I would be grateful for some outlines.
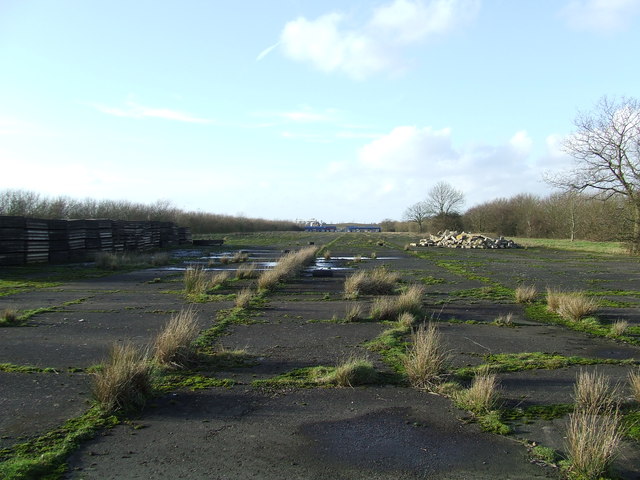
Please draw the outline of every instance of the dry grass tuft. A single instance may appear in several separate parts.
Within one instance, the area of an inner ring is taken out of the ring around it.
[[[499,398],[498,391],[498,384],[496,374],[483,373],[475,376],[470,387],[466,389],[454,393],[454,402],[461,408],[472,412],[478,414],[486,413],[492,410],[495,406]]]
[[[562,292],[549,289],[547,291],[547,309],[559,315],[566,320],[578,321],[594,313],[598,308],[599,304],[598,300],[587,296],[581,292]]]
[[[502,314],[497,317],[494,322],[496,325],[500,326],[504,326],[511,327],[514,325],[513,320],[513,314],[514,313],[510,312],[509,313],[502,315]]]
[[[413,327],[416,321],[416,319],[415,315],[410,312],[404,312],[398,316],[398,322],[401,326],[409,328]]]
[[[361,305],[357,303],[352,303],[347,307],[345,315],[345,322],[353,322],[358,320],[363,317],[363,309]]]
[[[618,403],[618,389],[610,386],[608,379],[602,374],[596,370],[592,371],[586,371],[582,370],[578,373],[574,387],[574,399],[576,406],[576,410],[582,410],[597,413],[601,411],[610,411],[616,407]]]
[[[249,255],[245,252],[239,251],[234,254],[234,255],[231,259],[231,263],[242,263],[246,262],[249,258]]]
[[[376,252],[372,252],[370,256],[371,259],[373,260],[377,259],[377,254]]]
[[[235,306],[239,308],[248,308],[252,299],[253,299],[254,295],[253,291],[249,288],[245,288],[239,292],[236,296],[235,301]]]
[[[374,383],[377,381],[377,373],[372,364],[368,359],[360,357],[351,357],[344,362],[336,366],[335,373],[333,379],[338,386],[349,387]]]
[[[192,294],[198,294],[203,293],[207,290],[209,283],[209,276],[205,270],[200,266],[193,266],[195,267],[190,267],[185,270],[184,277],[185,293],[189,295]]]
[[[621,440],[620,425],[620,415],[617,410],[603,412],[599,415],[591,411],[579,410],[569,415],[569,420],[566,435],[566,449],[570,463],[569,472],[574,478],[587,479],[598,479],[605,474],[615,457]]]
[[[525,304],[534,302],[537,294],[537,290],[535,286],[518,286],[515,290],[514,294],[516,302]]]
[[[396,284],[400,278],[399,274],[395,272],[390,272],[384,268],[377,268],[369,271],[359,271],[346,278],[344,287],[345,297],[350,298],[355,298],[359,295],[365,295],[369,294],[376,295],[390,294],[394,291]]]
[[[630,323],[626,320],[621,319],[616,321],[612,324],[610,328],[611,330],[611,334],[615,336],[619,336],[623,335],[626,331]]]
[[[211,275],[206,291],[224,285],[229,281],[230,277],[230,273],[226,271],[221,271],[223,272],[218,272],[212,275]]]
[[[441,334],[439,333],[435,324],[430,322],[429,324],[418,327],[411,335],[411,343],[407,350],[404,360],[404,365],[407,376],[414,387],[424,389],[433,389],[440,381],[449,361],[449,354],[444,348]]]
[[[236,272],[236,279],[251,279],[257,277],[257,271],[255,263],[249,263],[251,264],[246,264],[239,266]]]
[[[396,297],[387,296],[375,298],[371,309],[371,318],[378,320],[396,320],[401,314],[406,312],[418,315],[422,310],[422,300],[424,293],[423,287],[419,285],[413,285],[404,292]]]
[[[112,348],[108,359],[101,370],[93,374],[93,396],[102,409],[108,412],[119,410],[129,410],[142,407],[152,392],[151,377],[152,367],[146,356],[131,344],[115,344]]]
[[[331,252],[329,250],[325,250],[323,254],[323,258],[326,260],[330,260],[331,258]]]
[[[197,320],[196,313],[193,309],[189,307],[172,316],[163,329],[156,337],[154,343],[154,360],[160,365],[178,367],[182,367],[193,359],[195,352],[192,343],[197,337],[200,331]]]
[[[262,273],[258,279],[258,287],[262,290],[269,290],[273,288],[280,282],[297,274],[307,266],[311,264],[315,261],[317,251],[316,247],[312,246],[297,251],[288,253],[282,256],[275,267]]]
[[[640,402],[640,368],[637,368],[629,372],[629,383],[631,390],[631,392],[637,402]]]
[[[8,326],[15,325],[19,323],[19,318],[18,311],[12,308],[4,308],[0,314],[0,325]]]

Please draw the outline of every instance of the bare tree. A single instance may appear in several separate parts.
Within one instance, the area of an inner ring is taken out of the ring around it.
[[[406,221],[413,222],[417,223],[419,228],[419,232],[422,233],[424,223],[430,215],[428,206],[426,202],[422,201],[414,204],[407,208],[404,214],[403,219]]]
[[[464,203],[464,193],[461,191],[456,189],[448,183],[443,181],[440,181],[431,188],[425,201],[428,211],[431,216],[444,216],[454,214],[460,214],[459,210]]]
[[[605,199],[620,195],[626,198],[631,203],[633,214],[633,228],[632,247],[634,251],[640,251],[640,103],[637,99],[623,97],[618,101],[602,97],[591,112],[578,114],[574,122],[576,131],[563,142],[563,150],[575,159],[575,164],[572,170],[553,176],[547,176],[546,181],[553,185],[567,190],[591,192],[595,195],[600,195]]]

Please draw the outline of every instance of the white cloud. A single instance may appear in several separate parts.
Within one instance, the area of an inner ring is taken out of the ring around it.
[[[618,30],[627,28],[632,18],[640,13],[640,0],[572,0],[560,11],[560,15],[565,18],[569,26],[578,30],[584,30],[600,32],[613,32]]]
[[[516,133],[510,140],[510,145],[518,152],[522,155],[527,156],[531,151],[533,143],[532,139],[528,135],[526,131],[523,130]]]
[[[183,122],[192,123],[198,123],[207,124],[213,121],[203,118],[199,118],[187,113],[182,112],[165,108],[157,108],[144,106],[132,101],[127,101],[124,107],[112,107],[95,103],[89,104],[103,113],[115,116],[138,119],[147,118],[158,118]]]
[[[399,59],[398,50],[404,46],[422,41],[431,36],[445,33],[456,27],[466,23],[476,16],[479,6],[479,0],[396,0],[375,9],[368,21],[360,25],[348,25],[348,19],[345,15],[335,12],[323,15],[314,20],[301,17],[286,24],[281,34],[280,41],[286,56],[297,61],[310,63],[319,70],[325,72],[342,72],[355,79],[363,79],[378,72],[386,70],[399,70],[403,67]]]

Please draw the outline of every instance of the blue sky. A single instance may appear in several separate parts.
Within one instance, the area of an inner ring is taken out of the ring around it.
[[[436,182],[445,180],[466,193],[466,206],[521,193],[550,194],[542,175],[571,165],[559,148],[559,141],[571,131],[576,113],[591,110],[600,97],[640,97],[640,0],[437,0],[323,1],[309,0],[185,1],[0,0],[0,189],[15,188],[77,198],[120,199],[148,203],[163,199],[182,209],[264,218],[375,222],[387,218],[400,219],[407,206],[423,199]]]

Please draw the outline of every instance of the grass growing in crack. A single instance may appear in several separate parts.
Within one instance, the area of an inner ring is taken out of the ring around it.
[[[365,347],[372,351],[380,354],[384,362],[391,366],[397,374],[405,374],[404,360],[407,349],[407,343],[404,339],[410,332],[410,328],[403,326],[397,326],[384,331],[377,337],[371,341],[366,343]]]
[[[294,387],[301,388],[310,388],[327,385],[326,379],[334,374],[336,368],[332,367],[316,366],[318,367],[308,367],[296,369],[278,376],[272,378],[261,380],[256,380],[252,382],[252,386],[269,390]]]
[[[26,479],[59,478],[64,472],[66,468],[65,462],[68,456],[79,447],[82,442],[93,437],[99,429],[110,428],[120,423],[116,416],[110,415],[97,407],[93,407],[81,416],[68,420],[64,425],[25,443],[18,444],[6,449],[0,450],[0,478],[9,479]]]
[[[344,320],[347,322],[353,322],[363,318],[363,310],[362,306],[358,303],[352,303],[347,307]]]
[[[245,288],[236,294],[235,302],[235,306],[238,308],[245,309],[250,307],[252,300],[254,296],[254,292],[249,288]]]
[[[154,340],[154,359],[160,366],[183,367],[193,360],[195,355],[195,349],[193,342],[198,336],[200,330],[195,312],[193,308],[189,307],[170,317],[170,319]]]
[[[555,313],[564,319],[576,322],[594,313],[599,308],[599,303],[597,299],[588,296],[581,292],[563,292],[547,289],[547,306],[550,311]]]
[[[449,354],[444,348],[442,336],[438,330],[436,324],[430,322],[428,325],[422,325],[412,332],[410,345],[407,349],[404,359],[404,368],[411,385],[417,388],[431,390],[440,382],[448,364],[449,358]]]
[[[625,320],[621,319],[620,319],[611,324],[610,328],[611,334],[611,335],[615,336],[619,336],[624,335],[629,325],[629,322]]]
[[[509,313],[502,315],[502,314],[497,317],[494,321],[494,323],[498,326],[513,327],[514,325],[513,318],[513,314],[514,313],[510,312]]]
[[[536,300],[537,290],[535,286],[526,286],[519,286],[514,290],[515,299],[517,303],[531,303]]]
[[[239,267],[236,272],[236,278],[240,280],[243,279],[252,279],[257,277],[257,271],[256,266],[253,262],[249,264],[244,264]]]
[[[454,401],[459,408],[470,411],[475,414],[485,414],[493,410],[497,403],[498,399],[498,387],[497,376],[494,374],[483,373],[475,376],[470,387],[456,392],[453,397]]]
[[[344,286],[344,293],[346,298],[356,298],[360,295],[366,295],[370,294],[377,295],[390,294],[394,292],[396,285],[400,278],[398,273],[389,271],[384,268],[377,268],[367,271],[359,271],[346,278]]]
[[[357,385],[362,385],[375,383],[378,379],[378,375],[372,363],[366,358],[353,356],[349,358],[345,361],[337,365],[332,375],[326,378],[324,382],[333,383],[343,387],[351,387]]]
[[[20,324],[21,322],[19,315],[17,310],[10,308],[5,308],[0,314],[0,326],[14,326]]]
[[[416,317],[413,313],[409,312],[402,312],[398,317],[398,324],[405,328],[409,328],[413,327],[416,322]]]
[[[601,373],[595,370],[590,372],[581,370],[578,374],[574,386],[574,399],[577,411],[588,411],[593,413],[597,413],[601,411],[611,411],[616,408],[619,402],[617,388],[611,387],[607,378]]]
[[[288,253],[282,256],[276,265],[272,269],[264,271],[258,278],[258,286],[260,290],[268,291],[274,288],[279,283],[296,275],[306,267],[314,262],[318,249],[313,246],[296,251]]]
[[[569,464],[567,471],[571,478],[583,480],[596,480],[605,474],[616,456],[621,437],[620,428],[620,416],[617,410],[596,413],[586,410],[581,410],[570,414],[566,434],[566,448]]]
[[[418,316],[422,311],[422,301],[424,293],[423,287],[419,285],[412,285],[407,290],[396,297],[390,297],[388,296],[375,298],[371,308],[371,317],[376,320],[394,320],[404,313],[411,313]]]
[[[101,370],[93,374],[93,396],[100,407],[106,412],[134,410],[143,406],[152,393],[151,377],[152,367],[147,357],[131,344],[114,344],[112,348],[108,359]]]
[[[629,385],[633,396],[636,402],[640,402],[640,368],[635,368],[629,372]]]

